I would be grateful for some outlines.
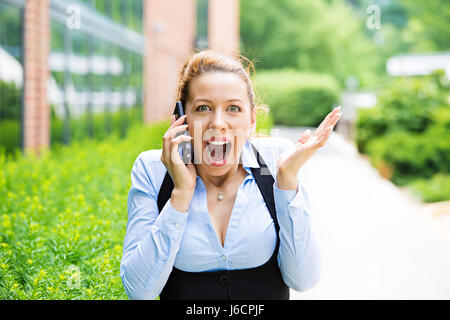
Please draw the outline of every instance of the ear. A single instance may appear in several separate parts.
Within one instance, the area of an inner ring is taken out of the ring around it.
[[[256,111],[254,107],[251,112],[251,131],[253,134],[256,130],[257,122]]]

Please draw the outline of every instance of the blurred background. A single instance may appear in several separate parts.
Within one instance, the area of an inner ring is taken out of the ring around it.
[[[305,293],[293,293],[293,299],[338,298],[450,298],[450,84],[450,4],[445,0],[422,2],[410,0],[228,0],[181,0],[165,1],[117,0],[0,0],[0,298],[7,299],[98,299],[126,298],[117,273],[126,221],[126,202],[131,167],[139,152],[158,147],[172,111],[178,77],[182,65],[193,51],[208,48],[232,55],[241,54],[253,61],[256,71],[252,76],[259,102],[270,107],[270,113],[258,115],[258,132],[295,140],[305,129],[317,127],[333,106],[342,105],[343,115],[329,141],[300,172],[310,192],[318,237],[323,248],[324,270],[320,285]]]

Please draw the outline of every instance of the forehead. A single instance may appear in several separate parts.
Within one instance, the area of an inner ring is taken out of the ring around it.
[[[197,98],[203,98],[214,101],[217,101],[233,99],[240,99],[245,102],[248,100],[246,83],[238,75],[228,72],[208,72],[194,79],[191,83],[189,89],[189,100],[192,101]]]

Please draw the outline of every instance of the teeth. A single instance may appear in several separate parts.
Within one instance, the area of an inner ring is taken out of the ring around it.
[[[211,141],[207,143],[218,146],[220,145],[224,145],[228,143],[229,142],[223,141]]]

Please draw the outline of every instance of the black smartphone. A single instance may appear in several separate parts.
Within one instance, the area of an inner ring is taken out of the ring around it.
[[[179,153],[181,158],[185,164],[192,163],[193,155],[193,150],[191,142],[181,142],[178,146]],[[176,119],[180,118],[181,116],[185,115],[184,110],[184,108],[181,101],[177,101],[175,107],[173,114],[176,116]],[[176,136],[183,135],[191,136],[187,130],[177,134]]]

